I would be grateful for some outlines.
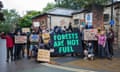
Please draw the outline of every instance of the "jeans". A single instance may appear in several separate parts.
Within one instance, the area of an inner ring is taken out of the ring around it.
[[[98,45],[98,56],[101,57],[111,57],[108,47],[108,43],[107,41],[105,47],[101,46],[103,45]]]

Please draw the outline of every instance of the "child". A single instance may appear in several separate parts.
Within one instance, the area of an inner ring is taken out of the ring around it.
[[[93,47],[92,42],[87,42],[86,45],[87,48],[84,50],[85,59],[84,57],[85,61],[87,59],[94,60],[94,58]]]

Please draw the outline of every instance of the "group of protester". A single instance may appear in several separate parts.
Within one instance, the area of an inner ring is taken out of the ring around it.
[[[84,38],[84,29],[89,29],[89,28],[84,28],[81,30],[82,44],[84,51],[84,55],[85,55],[84,59],[92,59],[92,60],[96,57],[102,58],[106,58],[110,60],[111,60],[113,55],[114,55],[113,50],[114,36],[114,32],[112,28],[111,27],[107,30],[104,28],[100,28],[102,29],[98,28],[98,31],[95,36],[97,38],[96,42],[95,40],[91,41],[85,41]],[[91,29],[93,28],[90,28],[90,30]]]
[[[25,45],[26,47],[27,53],[27,57],[29,60],[32,56],[36,57],[37,55],[38,48],[42,48],[50,50],[51,47],[50,36],[46,44],[44,41],[44,38],[42,36],[43,33],[49,33],[50,35],[55,33],[72,32],[76,31],[81,35],[82,45],[83,49],[84,59],[92,59],[92,61],[95,57],[104,58],[112,59],[113,53],[114,55],[113,50],[114,34],[114,30],[113,32],[112,28],[108,28],[110,29],[107,31],[104,29],[98,29],[98,33],[96,35],[97,40],[95,41],[85,41],[84,38],[84,29],[92,29],[92,27],[86,27],[88,26],[83,27],[80,29],[77,28],[73,29],[71,23],[70,23],[67,29],[65,26],[62,30],[62,28],[57,26],[55,27],[54,28],[51,32],[49,32],[46,30],[40,30],[39,32],[35,32],[33,29],[31,32],[23,33],[19,30],[20,31],[11,32],[6,34],[3,32],[0,33],[0,37],[3,39],[6,39],[7,53],[7,62],[9,62],[10,57],[11,59],[11,61],[18,60],[25,56]],[[15,36],[27,36],[27,43],[21,44],[16,44],[15,41]],[[39,39],[38,42],[32,42],[30,39],[31,35],[33,35],[34,34],[39,35]],[[70,54],[73,56],[74,54],[75,53]]]

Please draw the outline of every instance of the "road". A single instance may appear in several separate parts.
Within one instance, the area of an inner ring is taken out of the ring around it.
[[[37,63],[32,59],[29,60],[26,58],[16,61],[7,63],[6,60],[6,48],[5,44],[6,46],[6,41],[2,39],[0,39],[0,72],[95,72],[95,71],[84,69],[70,67],[68,66],[56,65],[45,63]],[[59,62],[63,61],[64,62],[68,60],[68,61],[75,60],[75,58],[72,58],[70,59],[69,60],[67,59],[59,61],[58,59],[58,63]]]

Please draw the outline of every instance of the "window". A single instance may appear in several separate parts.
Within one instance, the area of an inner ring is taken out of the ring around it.
[[[74,24],[79,24],[79,19],[75,19],[74,22]]]
[[[109,14],[104,14],[104,22],[108,22],[109,20]]]

